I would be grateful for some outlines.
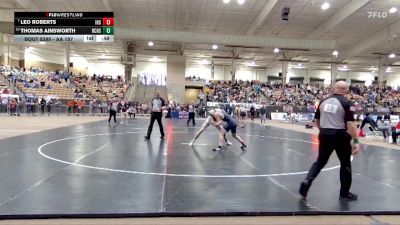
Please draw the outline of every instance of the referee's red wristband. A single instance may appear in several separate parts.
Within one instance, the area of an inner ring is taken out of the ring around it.
[[[359,139],[354,139],[354,143],[356,144],[359,144],[359,142],[360,144]]]

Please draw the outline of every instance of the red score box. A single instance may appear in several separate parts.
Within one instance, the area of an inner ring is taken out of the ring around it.
[[[102,26],[114,26],[114,18],[103,18],[103,22]]]

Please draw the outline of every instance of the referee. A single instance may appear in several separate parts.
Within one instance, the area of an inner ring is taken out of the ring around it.
[[[319,135],[319,155],[317,160],[310,169],[306,178],[301,183],[299,193],[305,198],[310,187],[313,181],[317,176],[328,161],[328,160],[334,149],[340,161],[340,176],[341,186],[339,198],[341,200],[350,201],[357,200],[357,195],[349,192],[352,180],[351,163],[351,154],[357,154],[360,149],[357,130],[354,117],[354,108],[349,100],[345,96],[348,91],[348,85],[343,81],[338,81],[334,86],[333,95],[321,101],[315,115],[315,118],[317,126],[320,130]],[[351,141],[352,137],[354,140],[354,146],[352,151]]]
[[[157,93],[155,98],[151,101],[151,117],[150,124],[148,128],[147,134],[145,137],[146,140],[149,140],[152,132],[153,127],[155,120],[157,120],[159,127],[161,135],[160,139],[164,138],[164,132],[162,122],[162,109],[165,105],[165,102],[163,98],[161,98],[159,93]]]
[[[188,110],[189,114],[188,115],[187,125],[188,127],[190,122],[192,119],[192,123],[194,127],[195,125],[195,108],[193,103],[188,106]]]

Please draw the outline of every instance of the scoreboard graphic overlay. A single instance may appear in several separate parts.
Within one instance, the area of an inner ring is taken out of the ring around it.
[[[14,12],[14,36],[16,42],[114,42],[114,12]]]

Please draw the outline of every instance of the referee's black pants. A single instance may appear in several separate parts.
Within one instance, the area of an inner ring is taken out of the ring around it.
[[[151,112],[151,117],[150,124],[148,128],[147,135],[148,138],[150,138],[152,131],[155,120],[157,120],[159,127],[162,138],[164,136],[164,132],[162,122],[162,112]]]
[[[192,120],[193,127],[195,124],[195,113],[193,112],[189,112],[188,117],[187,124],[188,126],[191,120]]]
[[[115,123],[117,123],[116,116],[117,112],[113,110],[110,109],[109,114],[109,118],[108,123],[110,123],[112,116],[113,118]]]
[[[320,172],[327,163],[331,154],[335,150],[338,157],[340,161],[340,177],[341,185],[340,196],[348,196],[350,188],[352,182],[351,161],[351,153],[352,149],[351,144],[351,137],[345,130],[329,129],[321,129],[319,136],[319,153],[317,161],[312,165],[306,178],[310,185]]]

